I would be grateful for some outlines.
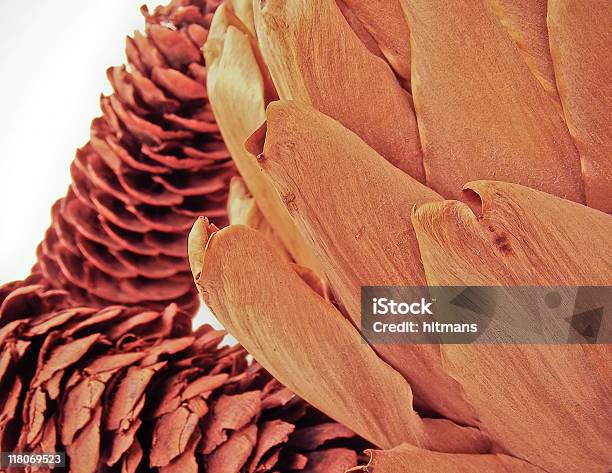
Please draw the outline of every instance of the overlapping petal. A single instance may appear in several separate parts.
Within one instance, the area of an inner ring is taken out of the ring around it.
[[[307,103],[340,122],[346,127],[359,135],[367,143],[390,162],[420,181],[424,180],[422,159],[416,121],[409,94],[399,85],[391,68],[387,63],[371,53],[355,34],[333,0],[304,0],[289,2],[270,0],[254,8],[254,13],[259,45],[281,99],[301,101]],[[378,32],[385,28],[375,27]]]
[[[250,66],[233,68],[226,78],[238,85],[252,73],[258,75],[256,120],[237,135],[232,153],[259,170],[256,177],[244,175],[246,189],[265,176],[287,212],[283,216],[312,248],[316,267],[325,284],[306,268],[293,266],[275,240],[241,226],[216,232],[199,221],[192,233],[192,270],[201,292],[226,325],[270,371],[317,406],[376,444],[398,448],[375,454],[366,471],[472,471],[476,467],[493,471],[605,471],[610,468],[609,377],[610,349],[604,346],[375,345],[373,350],[359,336],[360,288],[371,285],[609,285],[612,277],[612,257],[609,250],[610,216],[582,204],[603,208],[612,191],[606,187],[605,166],[598,157],[611,141],[604,130],[609,108],[605,99],[605,60],[576,64],[582,50],[589,59],[607,33],[597,28],[578,38],[579,25],[588,26],[605,8],[597,2],[571,16],[574,7],[562,2],[482,1],[435,2],[401,1],[406,23],[399,21],[395,2],[253,2],[254,31],[246,26],[236,56]],[[384,419],[372,402],[377,385],[348,389],[349,375],[389,383],[383,406],[406,405],[396,394],[410,392],[407,418]],[[251,204],[242,188],[233,203],[256,226],[257,192]],[[268,69],[281,101],[271,101],[262,91]],[[225,126],[231,134],[232,113],[253,114],[246,106],[227,113]],[[234,97],[249,98],[249,87],[241,85]],[[284,242],[282,226],[271,223],[275,234]],[[593,81],[580,91],[576,83]],[[403,436],[411,445],[397,447]],[[409,35],[409,46],[398,39]],[[259,126],[265,106],[265,125]]]

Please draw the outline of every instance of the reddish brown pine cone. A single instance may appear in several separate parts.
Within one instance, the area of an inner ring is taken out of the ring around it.
[[[109,68],[107,74],[114,91],[110,97],[101,96],[102,116],[92,121],[90,141],[79,150],[71,166],[72,182],[66,196],[58,201],[52,209],[53,222],[38,250],[38,262],[33,270],[54,287],[69,290],[72,301],[102,308],[110,303],[143,304],[159,309],[173,301],[190,314],[198,304],[192,278],[186,259],[186,235],[196,217],[203,214],[219,225],[225,225],[227,182],[235,172],[212,114],[205,86],[206,69],[200,50],[206,38],[212,14],[219,2],[199,0],[176,0],[164,7],[157,7],[152,15],[143,7],[146,35],[136,32],[126,43],[127,66]]]
[[[0,447],[2,451],[67,452],[68,471],[81,473],[155,471],[188,473],[200,471],[215,473],[280,471],[340,473],[357,463],[357,452],[366,446],[350,430],[326,418],[277,382],[256,363],[249,363],[246,351],[239,346],[218,347],[224,333],[205,325],[192,332],[190,317],[173,303],[160,312],[116,305],[101,309],[82,307],[59,308],[71,298],[67,292],[25,282],[0,286]]]

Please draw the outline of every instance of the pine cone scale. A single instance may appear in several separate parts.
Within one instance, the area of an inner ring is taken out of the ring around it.
[[[293,394],[276,396],[284,390],[260,365],[247,363],[247,353],[240,347],[218,347],[224,333],[206,325],[192,332],[189,315],[171,304],[163,312],[112,305],[104,309],[81,307],[57,309],[72,304],[72,296],[65,291],[49,290],[45,286],[22,283],[2,286],[0,308],[0,447],[5,451],[26,451],[35,452],[66,451],[70,470],[76,472],[156,470],[166,471],[227,471],[222,468],[246,468],[259,472],[268,465],[282,471],[285,459],[311,451],[310,446],[293,448],[285,438],[301,426],[320,422],[319,415]],[[254,434],[236,456],[237,432],[246,428]],[[354,437],[346,439],[348,449],[356,445]]]
[[[100,100],[103,116],[92,121],[90,142],[79,150],[71,169],[73,180],[69,193],[53,209],[54,222],[38,252],[43,277],[57,288],[67,287],[75,301],[98,306],[108,303],[137,304],[176,301],[193,311],[196,301],[187,266],[178,259],[186,256],[186,235],[194,218],[203,213],[224,223],[227,182],[235,172],[212,115],[203,81],[207,72],[199,50],[207,36],[208,17],[200,5],[172,5],[165,9],[158,9],[153,13],[143,10],[147,22],[146,35],[137,32],[126,40],[126,52],[129,66],[110,67],[106,73],[115,93]]]

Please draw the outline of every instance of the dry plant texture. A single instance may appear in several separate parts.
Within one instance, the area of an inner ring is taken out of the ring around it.
[[[317,408],[374,444],[369,464],[351,470],[378,473],[411,472],[612,472],[612,352],[609,345],[367,345],[359,334],[361,286],[378,285],[612,285],[612,81],[612,53],[612,5],[609,1],[437,0],[291,0],[228,0],[216,10],[204,50],[210,101],[223,137],[243,178],[233,183],[229,202],[234,224],[219,231],[204,218],[197,221],[189,237],[190,263],[200,294],[226,327],[271,374]]]
[[[66,451],[70,473],[120,472],[217,473],[276,471],[341,473],[357,463],[358,453],[368,445],[357,438],[352,431],[321,414],[279,383],[257,363],[248,362],[246,350],[239,346],[218,346],[225,333],[204,325],[193,332],[190,316],[173,304],[160,311],[116,305],[103,308],[74,307],[70,293],[26,281],[0,286],[0,446],[2,451],[48,452]]]
[[[206,326],[192,329],[192,316],[199,303],[187,259],[187,232],[197,215],[204,214],[221,227],[231,221],[251,225],[274,241],[274,233],[241,180],[232,181],[232,204],[226,209],[230,179],[236,172],[213,116],[206,89],[207,70],[200,49],[205,42],[217,1],[175,0],[151,13],[143,9],[146,22],[145,35],[137,32],[126,40],[127,65],[107,70],[114,94],[101,98],[103,116],[92,121],[90,142],[78,152],[71,168],[73,180],[66,196],[52,207],[53,222],[38,250],[38,261],[28,279],[0,286],[0,452],[67,452],[68,471],[77,473],[158,471],[184,473],[280,472],[341,473],[358,463],[362,451],[372,445],[302,400],[274,378],[240,346],[219,346],[225,333]],[[315,285],[320,280],[307,267],[294,268]],[[281,255],[287,241],[277,241],[276,248]]]
[[[173,301],[192,314],[198,305],[186,258],[186,234],[197,216],[206,215],[220,225],[225,224],[228,181],[235,171],[213,116],[205,85],[207,71],[200,49],[206,39],[212,15],[218,1],[175,1],[153,13],[143,10],[146,22],[144,34],[137,31],[126,39],[126,65],[108,68],[107,74],[114,91],[113,95],[101,97],[102,116],[92,121],[90,141],[78,151],[71,166],[72,182],[66,196],[55,203],[52,211],[53,222],[38,250],[38,262],[32,271],[54,287],[69,290],[75,302],[101,308],[112,303],[155,305],[158,310]]]

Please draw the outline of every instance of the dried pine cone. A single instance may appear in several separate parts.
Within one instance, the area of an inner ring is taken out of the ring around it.
[[[234,171],[208,102],[205,84],[206,71],[200,49],[206,39],[211,16],[219,2],[179,0],[158,8],[151,14],[143,7],[146,23],[146,35],[136,32],[126,43],[127,66],[109,68],[107,74],[114,91],[110,97],[101,97],[102,116],[92,121],[90,141],[79,150],[71,167],[72,183],[65,197],[56,202],[52,211],[53,222],[38,250],[38,262],[33,271],[54,287],[67,289],[74,301],[100,308],[111,303],[132,304],[147,303],[160,309],[173,300],[186,311],[193,312],[198,303],[186,261],[186,232],[197,215],[204,214],[220,225],[225,224],[227,184]]]
[[[356,449],[365,446],[350,430],[326,418],[277,382],[258,363],[249,363],[245,350],[239,346],[218,347],[224,333],[205,325],[192,332],[189,317],[173,303],[160,312],[116,305],[104,308],[72,307],[56,310],[71,298],[66,292],[24,282],[5,285],[0,290],[0,444],[2,451],[50,452],[66,451],[70,472],[119,471],[123,472],[152,471],[190,473],[205,470],[212,473],[287,471],[340,473],[357,463]]]

